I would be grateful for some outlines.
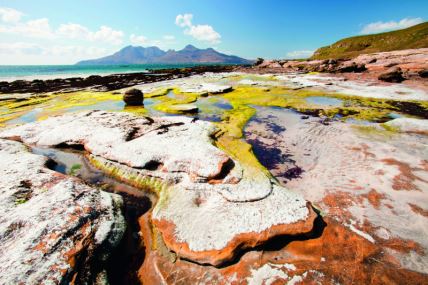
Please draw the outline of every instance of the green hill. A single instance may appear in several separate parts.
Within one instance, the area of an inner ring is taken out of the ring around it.
[[[377,34],[351,37],[343,39],[329,46],[319,48],[314,54],[311,59],[352,58],[361,54],[399,50],[417,48],[428,48],[428,21],[405,29],[394,31]]]

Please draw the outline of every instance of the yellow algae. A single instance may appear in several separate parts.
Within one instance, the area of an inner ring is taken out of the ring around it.
[[[171,106],[177,105],[188,104],[193,103],[197,101],[200,95],[195,93],[180,93],[177,88],[172,91],[174,95],[173,97],[165,96],[159,97],[156,99],[160,102],[155,105],[154,104],[154,109],[162,112],[175,114],[180,113],[181,113],[180,110],[176,109]]]
[[[59,95],[53,103],[54,104],[46,109],[49,111],[54,111],[63,110],[72,107],[85,106],[94,105],[103,101],[122,101],[122,95],[118,94],[114,94],[110,92],[99,92],[81,91],[83,92],[64,93]]]
[[[143,106],[125,106],[123,110],[123,112],[126,112],[131,113],[135,115],[145,115],[149,114],[149,110]]]
[[[145,93],[144,94],[144,98],[154,98],[167,95],[170,91],[173,91],[173,88],[169,88],[161,87],[151,92]]]
[[[394,128],[390,128],[382,123],[382,127],[373,126],[359,125],[353,125],[352,127],[358,131],[361,135],[368,136],[371,138],[375,138],[376,137],[381,139],[390,138],[398,133],[396,131]]]
[[[254,108],[246,106],[236,106],[231,110],[225,111],[221,122],[215,123],[219,130],[215,135],[215,145],[224,151],[234,159],[240,162],[246,168],[251,171],[251,175],[255,175],[260,171],[266,175],[270,176],[268,170],[263,167],[253,153],[251,145],[246,142],[242,139],[243,135],[243,128],[250,118],[254,115],[256,111]]]
[[[146,189],[154,193],[158,196],[159,200],[163,197],[162,193],[166,193],[165,189],[170,186],[162,180],[158,178],[140,174],[137,170],[130,167],[120,167],[109,161],[95,156],[91,154],[88,157],[88,159],[92,165],[99,169],[103,171],[114,178],[118,179],[140,189]]]
[[[277,75],[271,75],[251,74],[235,74],[237,75],[227,76],[225,79],[232,81],[240,81],[246,79],[246,80],[257,81],[261,81],[265,82],[272,81],[276,81],[278,80],[276,76]]]

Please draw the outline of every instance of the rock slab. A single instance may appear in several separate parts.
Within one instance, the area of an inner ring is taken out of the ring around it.
[[[0,137],[13,138],[38,146],[81,145],[108,170],[117,173],[128,173],[128,175],[119,175],[121,179],[151,181],[155,179],[163,181],[162,189],[158,191],[159,200],[153,211],[152,221],[159,231],[167,247],[181,256],[202,264],[219,265],[233,258],[240,249],[253,247],[263,243],[275,236],[288,234],[292,235],[311,232],[316,215],[309,203],[299,195],[279,186],[266,174],[251,172],[244,166],[213,145],[212,136],[217,130],[213,124],[184,117],[169,117],[159,118],[137,117],[129,114],[94,111],[55,117],[4,131]]]
[[[46,168],[47,158],[30,153],[24,145],[18,142],[0,139],[0,284],[63,284],[73,282],[90,282],[96,278],[97,270],[92,265],[100,265],[105,261],[109,253],[118,243],[122,237],[125,227],[124,219],[121,213],[122,201],[121,197],[114,194],[110,194],[91,188],[76,178],[63,175]]]

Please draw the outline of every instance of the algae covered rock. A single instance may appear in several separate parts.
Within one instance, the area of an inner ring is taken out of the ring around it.
[[[124,102],[128,105],[133,106],[138,106],[143,105],[144,97],[143,93],[141,90],[137,89],[133,88],[135,89],[130,89],[126,91],[123,97]]]
[[[428,134],[428,120],[411,118],[396,118],[396,119],[386,122],[385,124],[389,129],[396,130],[400,132],[427,134]]]
[[[168,107],[168,110],[175,113],[197,113],[199,109],[198,106],[197,106],[193,104],[175,104],[177,105],[172,105]]]
[[[120,241],[125,229],[124,219],[121,213],[122,199],[119,195],[106,193],[90,187],[76,178],[63,175],[46,168],[47,158],[30,153],[24,145],[16,141],[0,140],[0,284],[67,284],[73,281],[89,283],[96,278],[103,268],[103,264],[111,251]]]

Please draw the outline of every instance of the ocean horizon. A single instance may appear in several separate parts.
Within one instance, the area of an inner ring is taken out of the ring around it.
[[[145,72],[151,69],[180,68],[208,65],[226,65],[228,64],[198,63],[181,63],[179,64],[129,64],[107,65],[0,65],[0,81],[6,81],[10,82],[16,80],[32,80],[39,79],[43,80],[54,79],[60,79],[74,77],[87,77],[93,75],[106,75],[124,73]]]

